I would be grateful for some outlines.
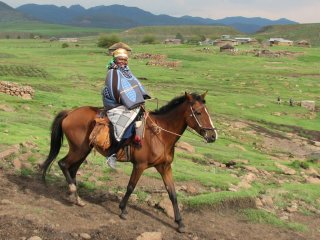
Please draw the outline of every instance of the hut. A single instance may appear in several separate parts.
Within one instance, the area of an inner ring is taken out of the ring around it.
[[[297,42],[297,46],[304,47],[311,47],[310,43],[306,40],[302,40]]]
[[[163,42],[166,44],[181,44],[182,43],[181,39],[167,39]]]
[[[235,51],[235,47],[230,44],[226,44],[226,45],[220,47],[220,52],[234,52]]]
[[[213,45],[220,47],[227,45],[236,46],[238,45],[238,41],[234,39],[215,39],[217,40],[213,41]]]
[[[269,41],[270,46],[275,46],[273,45],[280,46],[293,46],[293,41],[281,38],[270,38]]]
[[[119,42],[114,44],[108,48],[109,54],[109,55],[113,55],[112,54],[115,50],[119,48],[123,48],[127,50],[129,54],[131,53],[132,49],[126,44],[122,42]]]

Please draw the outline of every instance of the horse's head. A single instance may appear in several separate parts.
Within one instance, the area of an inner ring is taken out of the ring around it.
[[[191,128],[198,132],[208,143],[216,141],[218,139],[218,135],[215,127],[214,127],[207,109],[205,103],[205,97],[207,92],[206,92],[201,95],[191,94],[187,94],[189,93],[185,92],[185,96],[189,106],[185,114],[187,125]]]

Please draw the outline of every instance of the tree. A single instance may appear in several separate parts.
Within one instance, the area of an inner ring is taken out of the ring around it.
[[[66,48],[70,46],[69,45],[68,43],[63,43],[62,46],[62,48]]]
[[[180,41],[183,42],[184,42],[184,38],[182,34],[181,33],[177,33],[175,38],[178,39],[182,40]]]
[[[154,36],[152,35],[145,35],[141,41],[141,43],[146,44],[152,44],[156,43],[156,40]]]
[[[112,35],[108,36],[107,35],[103,35],[99,37],[97,45],[98,47],[107,48],[114,44],[118,42],[120,42],[120,38],[116,35]]]

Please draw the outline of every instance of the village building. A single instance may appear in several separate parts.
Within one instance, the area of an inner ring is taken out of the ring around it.
[[[298,41],[296,44],[297,46],[304,47],[311,47],[310,43],[306,40],[300,40],[302,41]]]
[[[269,41],[270,46],[293,46],[293,41],[281,38],[270,38]]]
[[[255,39],[250,37],[235,37],[237,38],[233,38],[241,44],[255,44],[259,42]]]
[[[234,39],[216,39],[215,41],[214,39],[213,45],[220,47],[227,45],[236,46],[238,45],[238,41]]]
[[[167,39],[163,42],[166,44],[181,44],[182,43],[181,39]]]
[[[225,45],[220,47],[220,52],[236,52],[237,51],[233,45],[227,44]]]
[[[63,42],[74,43],[78,42],[80,40],[77,38],[59,38],[59,42]]]
[[[202,46],[205,45],[214,45],[214,41],[208,38],[206,40],[198,42],[200,43],[198,44]]]

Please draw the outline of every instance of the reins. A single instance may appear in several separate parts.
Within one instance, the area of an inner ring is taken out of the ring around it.
[[[147,120],[149,118],[156,130],[155,130],[157,134],[161,132],[162,131],[166,132],[179,137],[182,137],[182,134],[179,134],[168,130],[163,128],[154,122],[152,118],[150,116],[150,111],[146,110],[144,106],[141,106],[144,110],[146,113],[145,119]],[[201,129],[210,129],[215,130],[215,128],[203,128],[202,125],[197,118],[194,113],[194,111],[190,105],[190,108],[192,113],[187,117],[191,117],[193,116],[196,121],[198,125]],[[203,137],[192,129],[189,128],[191,127],[187,127],[186,131],[187,130],[198,137],[200,137],[203,141]],[[196,141],[199,139],[197,139],[185,136],[183,137]]]

